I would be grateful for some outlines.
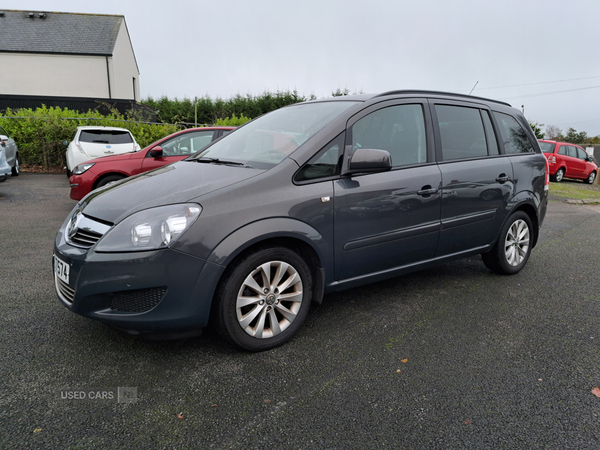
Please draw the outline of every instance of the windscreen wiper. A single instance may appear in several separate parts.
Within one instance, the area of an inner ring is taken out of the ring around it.
[[[216,164],[231,165],[249,167],[251,167],[243,163],[236,161],[224,160],[216,158],[200,157],[202,158],[193,159],[197,162],[200,163],[209,163]]]

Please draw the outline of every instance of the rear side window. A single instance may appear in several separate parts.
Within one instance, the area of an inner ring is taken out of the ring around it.
[[[351,132],[353,149],[364,148],[385,150],[390,153],[393,167],[422,163],[427,161],[425,125],[422,106],[413,104],[386,107],[373,112],[358,120],[352,127]]]
[[[504,144],[505,152],[509,154],[525,153],[534,152],[533,146],[529,140],[526,132],[514,117],[503,113],[493,112],[494,115],[499,125],[502,138]]]
[[[555,148],[556,144],[551,143],[547,142],[540,142],[539,144],[544,154],[545,153],[554,153]]]
[[[493,134],[491,123],[485,128],[482,116],[482,112],[486,115],[489,123],[489,117],[485,111],[481,111],[477,108],[472,108],[459,106],[443,105],[436,105],[435,109],[439,126],[442,149],[443,160],[448,160],[488,156],[490,154],[498,154],[497,146],[495,137],[490,136],[489,140],[492,145],[491,151],[488,153],[488,140],[486,137],[486,129],[488,130],[488,134]]]
[[[127,131],[113,130],[82,130],[79,137],[79,141],[91,143],[110,144],[122,144],[133,143],[132,135]]]

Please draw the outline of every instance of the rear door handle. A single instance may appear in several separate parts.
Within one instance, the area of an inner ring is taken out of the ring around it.
[[[500,183],[503,183],[511,180],[510,177],[506,176],[506,174],[500,174],[499,177],[496,178],[496,181]]]

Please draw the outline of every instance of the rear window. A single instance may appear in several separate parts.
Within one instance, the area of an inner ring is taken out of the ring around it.
[[[554,153],[555,147],[556,144],[547,142],[539,142],[539,144],[541,148],[544,153]]]
[[[127,131],[113,130],[84,130],[80,132],[79,141],[91,143],[110,144],[122,144],[133,143],[132,135]]]

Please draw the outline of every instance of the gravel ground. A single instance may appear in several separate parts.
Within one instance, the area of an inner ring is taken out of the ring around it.
[[[571,205],[552,200],[541,237],[526,268],[519,275],[504,277],[489,273],[479,256],[384,282],[326,296],[322,306],[312,311],[303,329],[287,346],[259,354],[242,353],[224,343],[211,330],[195,339],[162,342],[137,340],[70,313],[56,299],[52,282],[51,259],[54,235],[73,205],[65,175],[23,174],[0,185],[0,449],[117,449],[121,448],[194,449],[300,448],[513,449],[600,449],[600,399],[591,393],[600,383],[600,257],[600,207]],[[136,402],[118,402],[118,388],[136,388]]]

